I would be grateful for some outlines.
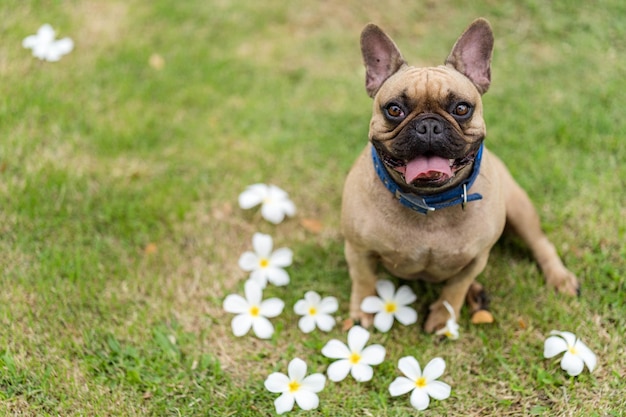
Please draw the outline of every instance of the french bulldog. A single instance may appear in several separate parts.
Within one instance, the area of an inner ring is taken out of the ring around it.
[[[577,278],[563,264],[554,246],[542,231],[537,212],[527,194],[515,181],[501,160],[487,150],[484,144],[486,133],[481,96],[488,90],[491,80],[491,62],[494,39],[490,24],[481,17],[473,22],[457,40],[443,66],[417,67],[408,65],[393,40],[374,24],[367,25],[361,35],[361,49],[366,70],[366,91],[373,100],[373,112],[369,127],[369,141],[349,172],[344,185],[341,218],[342,233],[345,239],[345,254],[352,283],[350,307],[350,318],[364,326],[372,325],[372,316],[360,310],[362,299],[376,293],[377,269],[381,264],[394,276],[407,280],[418,279],[443,284],[439,298],[432,304],[424,325],[425,332],[434,332],[444,327],[450,316],[443,301],[451,305],[457,318],[466,299],[472,314],[485,307],[481,285],[474,280],[485,268],[492,247],[502,234],[506,224],[517,233],[529,247],[545,277],[547,285],[562,293],[576,295],[579,289]]]

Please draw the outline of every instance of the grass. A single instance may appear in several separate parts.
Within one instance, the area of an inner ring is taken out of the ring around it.
[[[373,341],[386,345],[388,360],[377,368],[372,383],[328,383],[315,416],[399,416],[413,413],[406,398],[393,399],[386,393],[401,355],[415,355],[422,363],[441,355],[449,365],[442,379],[454,387],[451,399],[432,403],[427,415],[526,415],[619,416],[626,409],[624,340],[626,325],[624,189],[626,149],[623,145],[625,86],[626,6],[620,0],[605,0],[600,8],[583,1],[447,1],[425,3],[354,1],[313,3],[139,0],[99,2],[78,0],[69,2],[10,1],[0,4],[0,74],[2,78],[0,164],[0,414],[6,415],[62,416],[81,415],[194,415],[233,416],[274,415],[273,396],[263,388],[263,379],[273,371],[283,371],[294,356],[306,358],[311,371],[324,372],[328,362],[318,353],[329,337],[345,338],[343,333],[300,335],[291,306],[309,289],[340,298],[339,320],[346,318],[349,285],[338,221],[343,178],[365,142],[371,102],[364,92],[358,37],[364,24],[373,20],[388,30],[413,64],[440,64],[460,32],[477,15],[490,19],[496,35],[492,88],[485,97],[489,147],[504,158],[520,183],[529,191],[542,217],[544,227],[584,286],[581,299],[567,299],[546,291],[536,266],[515,239],[506,238],[497,246],[481,279],[488,286],[496,325],[472,327],[466,312],[460,319],[462,338],[458,343],[441,342],[414,326],[371,335]],[[246,277],[236,263],[256,230],[272,234],[276,245],[293,248],[292,284],[265,292],[285,300],[287,307],[275,323],[277,331],[270,341],[234,337],[221,303],[227,293],[241,292]],[[551,329],[573,330],[600,356],[598,369],[573,379],[560,370],[557,362],[541,359],[543,340]],[[299,209],[297,217],[275,227],[263,221],[256,211],[241,211],[236,204],[238,193],[254,182],[274,183],[287,190]],[[77,43],[74,51],[56,64],[39,62],[21,47],[21,40],[47,21]],[[415,282],[421,322],[438,289]],[[307,218],[324,226],[315,234],[302,225]],[[154,55],[163,58],[163,67],[149,64]]]

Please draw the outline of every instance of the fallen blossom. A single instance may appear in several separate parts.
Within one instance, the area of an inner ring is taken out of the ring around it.
[[[383,362],[385,355],[385,348],[378,344],[372,345],[365,347],[370,335],[367,330],[359,326],[354,326],[349,330],[347,338],[348,343],[347,345],[336,339],[331,340],[322,348],[322,354],[327,357],[333,359],[339,359],[331,364],[327,369],[327,373],[330,380],[337,382],[343,380],[350,373],[356,381],[363,382],[371,380],[373,375],[373,365],[378,365]]]
[[[446,365],[444,360],[438,357],[433,359],[427,364],[422,372],[418,361],[413,356],[407,356],[400,359],[398,363],[398,367],[405,376],[398,377],[389,385],[389,393],[393,396],[399,396],[411,392],[410,401],[412,406],[418,410],[422,411],[428,408],[431,398],[442,400],[446,399],[450,396],[451,388],[448,384],[437,380],[444,373]]]
[[[245,335],[252,328],[256,336],[262,339],[267,339],[271,337],[274,331],[274,327],[268,319],[280,315],[284,307],[284,302],[277,298],[271,298],[266,300],[262,300],[262,289],[255,281],[248,280],[244,286],[245,298],[236,294],[227,295],[223,303],[223,307],[225,311],[236,314],[231,323],[232,329],[235,336],[239,337]]]

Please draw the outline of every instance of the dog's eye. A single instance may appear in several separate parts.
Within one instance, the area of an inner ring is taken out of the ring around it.
[[[385,111],[387,116],[393,119],[397,119],[402,117],[404,116],[404,112],[401,107],[397,104],[393,103],[389,103],[385,108]]]
[[[467,117],[470,115],[472,108],[469,104],[463,102],[461,103],[456,104],[452,112],[453,115],[457,116],[462,118]]]

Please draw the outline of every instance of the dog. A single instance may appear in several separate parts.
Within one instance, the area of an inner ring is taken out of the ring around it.
[[[393,276],[409,280],[416,279],[443,284],[439,298],[432,304],[424,325],[425,331],[431,333],[443,328],[450,315],[443,303],[449,302],[457,318],[466,299],[472,314],[485,308],[482,286],[474,280],[485,268],[492,247],[502,234],[506,224],[516,232],[529,247],[545,277],[547,285],[561,293],[576,295],[580,289],[577,279],[563,264],[554,246],[542,231],[537,212],[527,194],[515,181],[501,160],[485,148],[486,127],[483,117],[482,95],[488,90],[491,80],[491,62],[494,40],[490,24],[480,17],[472,23],[456,41],[443,66],[417,67],[408,65],[393,40],[374,24],[367,25],[361,33],[361,49],[366,70],[366,91],[373,100],[373,112],[369,127],[369,141],[347,175],[342,196],[341,226],[345,244],[345,255],[352,283],[350,306],[351,320],[364,326],[372,325],[372,315],[360,311],[363,298],[375,294],[377,268],[381,263]]]

